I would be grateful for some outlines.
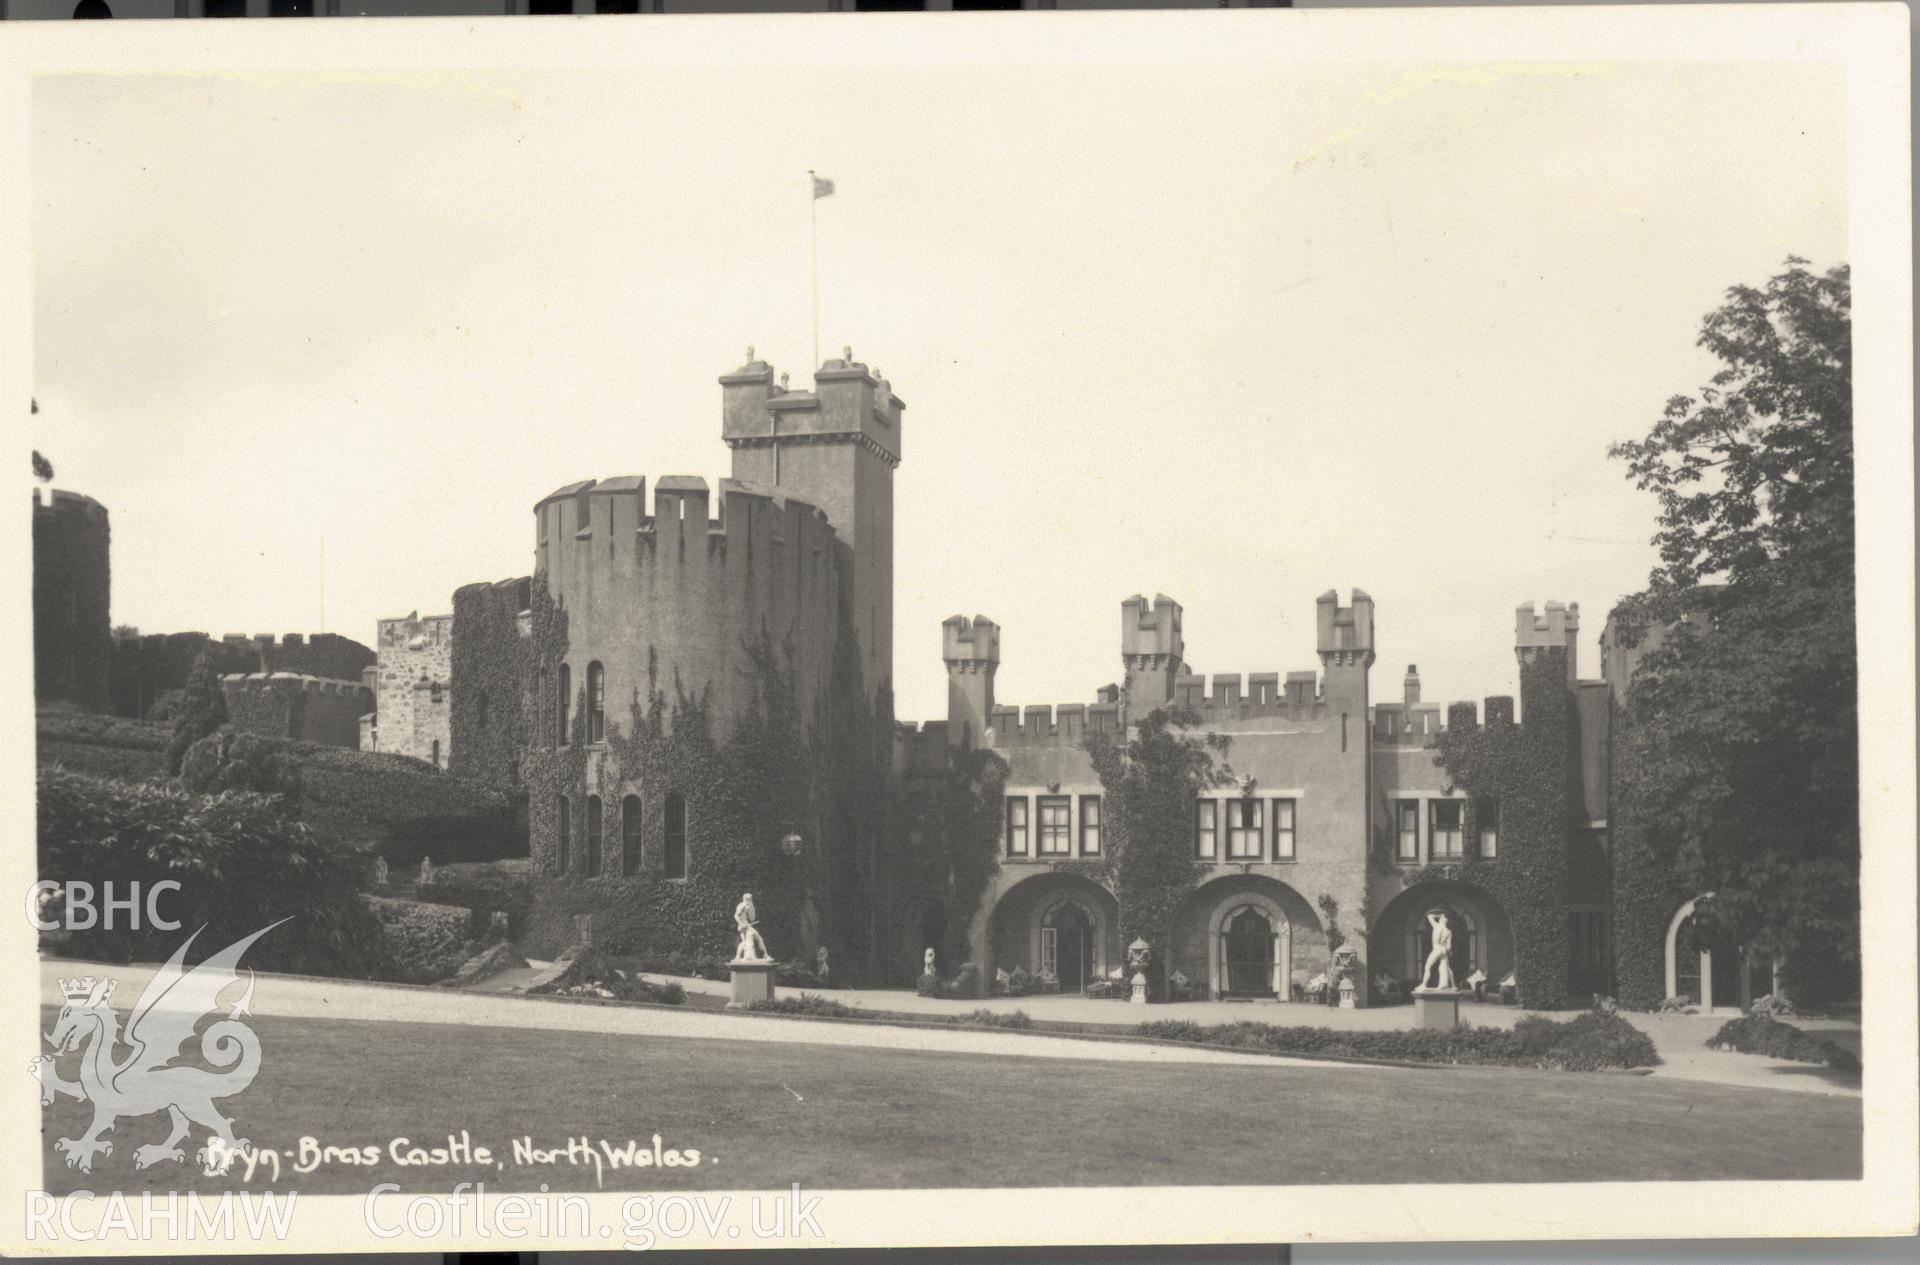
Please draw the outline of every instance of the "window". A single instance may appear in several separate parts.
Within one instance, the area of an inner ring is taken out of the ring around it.
[[[489,705],[488,696],[483,689],[477,694],[476,713],[476,727],[483,732],[487,728],[489,721]]]
[[[1295,855],[1295,826],[1296,800],[1289,798],[1272,800],[1274,845],[1273,854],[1275,860],[1292,860]]]
[[[440,742],[437,738],[431,741],[431,762],[435,768],[440,767]]]
[[[1039,797],[1039,854],[1044,855],[1067,855],[1071,853],[1070,797]]]
[[[245,0],[205,0],[203,13],[206,18],[240,18],[245,16]]]
[[[1419,858],[1419,808],[1417,800],[1396,801],[1397,850],[1396,859],[1403,862],[1417,862]]]
[[[595,9],[596,14],[636,14],[640,12],[638,0],[596,0]]]
[[[595,795],[588,797],[586,819],[586,873],[588,877],[598,877],[602,870],[602,852],[603,812],[601,799]]]
[[[636,875],[640,870],[641,846],[642,807],[639,797],[629,794],[622,800],[621,813],[622,848],[621,853],[621,874],[626,875]]]
[[[1099,795],[1085,795],[1080,798],[1080,838],[1082,855],[1095,856],[1101,854],[1101,817],[1102,801]]]
[[[533,730],[536,735],[544,730],[539,713],[547,697],[547,676],[544,668],[535,671],[534,689],[532,701],[533,717]]]
[[[565,796],[560,796],[557,805],[557,815],[558,821],[556,855],[556,874],[563,875],[567,874],[570,846],[570,805]]]
[[[571,0],[529,0],[527,12],[532,15],[572,14]],[[588,503],[582,497],[582,528],[587,525],[586,507]]]
[[[666,877],[672,879],[686,878],[687,873],[687,812],[684,798],[679,792],[668,792],[664,806],[663,870]]]
[[[314,13],[313,0],[271,0],[269,14],[273,17],[312,17]]]
[[[439,704],[442,700],[442,683],[438,681],[434,681],[430,683],[430,701],[434,704]]]
[[[1218,845],[1217,802],[1210,799],[1198,799],[1195,804],[1195,851],[1198,859],[1213,860],[1218,856]]]
[[[1228,856],[1229,860],[1260,860],[1263,855],[1263,825],[1262,802],[1256,799],[1240,798],[1226,801]]]
[[[516,755],[509,759],[509,780],[511,785],[520,785],[520,758]]]
[[[1430,801],[1430,845],[1434,858],[1457,860],[1463,858],[1462,801],[1455,799],[1438,799]]]
[[[569,742],[570,697],[571,691],[570,666],[563,663],[558,669],[557,710],[558,723],[557,734],[557,745],[566,746]]]
[[[604,671],[601,664],[596,661],[588,664],[587,687],[589,712],[588,721],[588,740],[592,743],[601,743],[605,741],[604,685]]]
[[[1495,859],[1498,853],[1499,817],[1499,801],[1497,797],[1488,797],[1477,800],[1475,812],[1478,830],[1479,856],[1484,859]]]
[[[1028,800],[1023,796],[1009,796],[1006,801],[1006,847],[1008,856],[1026,856],[1029,850],[1028,829]]]

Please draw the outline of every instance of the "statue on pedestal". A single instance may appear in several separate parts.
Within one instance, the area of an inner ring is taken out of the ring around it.
[[[1432,948],[1423,967],[1421,981],[1421,988],[1431,987],[1436,990],[1453,991],[1456,986],[1449,955],[1452,947],[1452,935],[1446,914],[1442,910],[1429,911],[1426,916],[1432,930]],[[1430,987],[1427,982],[1430,976],[1434,976],[1437,966],[1437,977]]]
[[[420,867],[417,880],[417,886],[428,886],[434,881],[434,869],[430,857],[423,857]]]
[[[819,980],[824,981],[830,977],[829,951],[826,945],[820,945],[816,951],[816,962],[815,975]]]
[[[925,949],[923,960],[923,975],[936,975],[936,950],[930,946]]]
[[[750,891],[744,894],[734,913],[736,928],[740,937],[734,960],[740,962],[763,962],[771,960],[771,955],[757,927],[757,916]]]

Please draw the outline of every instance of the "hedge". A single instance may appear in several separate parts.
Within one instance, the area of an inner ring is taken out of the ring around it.
[[[206,929],[194,946],[196,954],[211,953],[285,917],[295,921],[256,943],[245,964],[261,969],[363,977],[381,966],[378,928],[359,899],[367,880],[363,859],[290,817],[277,799],[236,789],[207,797],[159,783],[131,783],[58,769],[42,769],[38,778],[38,865],[43,879],[113,883],[117,894],[165,880],[178,881],[181,889],[160,897],[159,913],[182,924],[180,929],[101,927],[71,932],[61,947],[66,954],[112,960],[163,960],[197,927]]]
[[[523,934],[533,899],[531,876],[526,858],[517,858],[493,862],[435,865],[431,882],[415,891],[420,898],[440,903],[461,906],[488,914],[503,912],[508,917],[508,938],[518,941]]]
[[[377,920],[385,957],[377,977],[401,983],[431,984],[457,975],[466,962],[485,947],[472,933],[472,912],[464,908],[369,896],[365,901]]]
[[[1792,1061],[1826,1065],[1840,1071],[1857,1072],[1862,1067],[1859,1058],[1850,1051],[1829,1040],[1762,1013],[1728,1021],[1706,1044],[1712,1049],[1763,1055]]]
[[[1659,1062],[1652,1040],[1617,1015],[1588,1012],[1568,1021],[1529,1015],[1512,1030],[1479,1028],[1344,1031],[1321,1027],[1285,1027],[1249,1022],[1202,1026],[1188,1021],[1168,1020],[1141,1023],[1136,1030],[1140,1035],[1162,1039],[1291,1053],[1415,1062],[1535,1067],[1573,1071],[1649,1067]]]
[[[395,867],[415,865],[429,855],[437,862],[487,860],[526,855],[525,796],[454,776],[410,757],[255,735],[253,741],[299,765],[300,817],[318,833],[337,842],[382,854]],[[149,722],[41,711],[36,715],[40,767],[64,767],[133,782],[163,775],[170,727]]]

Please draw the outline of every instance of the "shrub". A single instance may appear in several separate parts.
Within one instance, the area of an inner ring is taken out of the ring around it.
[[[246,964],[260,969],[364,977],[380,967],[380,938],[374,917],[359,899],[367,880],[361,857],[318,836],[301,822],[290,820],[273,798],[239,790],[205,797],[156,783],[130,783],[47,768],[38,776],[38,863],[41,876],[58,882],[83,877],[97,885],[111,881],[119,892],[174,879],[181,889],[160,898],[162,911],[184,924],[179,932],[121,926],[74,931],[63,949],[70,954],[121,961],[166,959],[188,931],[205,926],[195,954],[211,953],[285,917],[295,920],[250,948]]]
[[[217,732],[229,719],[223,692],[211,653],[203,649],[195,661],[184,688],[181,700],[172,719],[172,728],[167,747],[167,768],[170,773],[178,774],[189,748],[201,740]]]
[[[1295,1053],[1433,1063],[1531,1066],[1571,1070],[1647,1066],[1657,1061],[1651,1041],[1618,1016],[1587,1014],[1565,1022],[1529,1016],[1527,1031],[1471,1028],[1344,1031],[1321,1027],[1285,1027],[1249,1022],[1204,1026],[1181,1020],[1152,1021],[1137,1026],[1138,1034],[1162,1039]]]
[[[1513,1030],[1527,1061],[1539,1066],[1575,1071],[1654,1066],[1659,1060],[1651,1038],[1613,1011],[1594,1010],[1564,1021],[1534,1015],[1522,1018]]]
[[[985,1008],[979,1008],[962,1015],[946,1017],[942,1021],[959,1024],[1018,1030],[1032,1029],[1034,1022],[1025,1011],[1001,1012]]]
[[[464,908],[370,896],[365,900],[377,919],[386,957],[378,977],[396,982],[429,984],[457,975],[466,962],[483,948],[471,936],[471,911]]]
[[[916,990],[918,995],[924,997],[939,997],[944,995],[943,984],[937,975],[932,972],[924,972],[917,979]]]
[[[540,995],[584,996],[672,1005],[685,1004],[686,995],[683,987],[675,981],[655,982],[623,969],[598,950],[588,949],[575,958],[566,970],[552,980],[528,991]]]
[[[420,894],[437,902],[462,906],[489,915],[496,912],[506,913],[508,921],[508,938],[518,941],[522,937],[532,904],[533,892],[528,862],[523,859],[511,859],[506,861],[436,865],[431,883]]]
[[[858,1017],[868,1017],[856,1008],[848,1006],[836,1000],[804,992],[796,997],[779,997],[750,1003],[749,1010],[757,1012],[792,1014],[843,1018]]]
[[[228,725],[188,746],[179,766],[179,780],[184,789],[197,794],[213,794],[233,788],[280,796],[289,810],[296,810],[301,794],[300,765],[282,748],[253,734],[237,732]]]
[[[1858,1056],[1828,1039],[1822,1038],[1790,1024],[1779,1021],[1766,1014],[1757,1014],[1728,1021],[1706,1044],[1713,1049],[1763,1055],[1799,1062],[1827,1065],[1835,1070],[1857,1072],[1861,1066]]]

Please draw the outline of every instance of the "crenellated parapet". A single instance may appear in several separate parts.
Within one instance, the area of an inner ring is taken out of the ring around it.
[[[1175,681],[1184,671],[1184,646],[1181,627],[1182,607],[1164,594],[1157,594],[1150,604],[1143,595],[1136,595],[1122,601],[1121,653],[1125,672],[1125,696],[1131,712],[1137,716],[1175,701]]]
[[[232,725],[244,731],[351,748],[360,745],[361,718],[373,708],[373,695],[362,682],[334,679],[293,672],[262,672],[222,675],[221,687]]]
[[[792,675],[796,700],[811,723],[829,682],[840,616],[841,573],[835,528],[821,508],[783,492],[733,479],[721,479],[716,490],[700,477],[667,476],[649,488],[645,477],[631,476],[569,483],[536,504],[536,571],[533,581],[567,617],[567,645],[564,661],[535,664],[558,681],[563,667],[571,683],[565,707],[575,707],[593,664],[601,665],[602,698],[608,714],[623,722],[631,699],[654,693],[710,694],[709,705],[723,733],[752,702],[756,686],[753,646],[764,637]]]
[[[1253,673],[1243,677],[1239,674],[1181,674],[1174,681],[1175,705],[1198,715],[1204,724],[1270,717],[1291,720],[1309,719],[1325,714],[1324,702],[1318,691],[1318,675],[1309,671],[1287,673],[1284,683],[1278,672]]]
[[[996,748],[1031,747],[1079,748],[1089,734],[1119,735],[1121,726],[1120,706],[1113,703],[1070,703],[1056,705],[996,706],[991,713],[991,745]]]
[[[1000,660],[999,627],[984,615],[969,618],[955,614],[942,623],[943,656],[949,679],[947,739],[956,746],[967,747],[980,740],[995,706],[994,683]]]

